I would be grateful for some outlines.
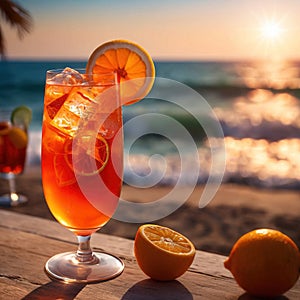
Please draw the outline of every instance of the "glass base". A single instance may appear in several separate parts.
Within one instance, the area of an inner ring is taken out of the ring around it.
[[[47,261],[45,267],[45,272],[50,278],[69,283],[92,283],[104,281],[115,278],[123,272],[124,268],[124,263],[118,258],[110,254],[105,253],[101,252],[93,252],[93,260],[88,262],[79,262],[76,258],[76,252],[66,252],[54,256]]]
[[[20,205],[25,203],[29,200],[28,199],[26,196],[14,193],[13,194],[9,194],[1,195],[0,198],[0,206],[8,207],[12,207]]]

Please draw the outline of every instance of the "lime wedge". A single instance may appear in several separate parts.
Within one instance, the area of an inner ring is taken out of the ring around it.
[[[23,126],[27,129],[31,121],[32,117],[32,112],[30,108],[26,106],[19,106],[14,109],[11,115],[11,123],[16,126]]]

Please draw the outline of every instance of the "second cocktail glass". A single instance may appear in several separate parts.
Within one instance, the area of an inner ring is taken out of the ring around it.
[[[52,278],[67,282],[89,283],[103,281],[117,276],[123,271],[124,265],[122,261],[110,254],[92,251],[90,245],[90,238],[92,234],[106,224],[112,216],[118,204],[122,184],[123,158],[122,110],[119,100],[118,86],[113,72],[94,79],[93,74],[86,74],[67,68],[47,72],[44,105],[42,144],[42,176],[44,193],[48,205],[52,213],[61,224],[77,235],[79,246],[77,252],[69,252],[56,255],[48,260],[45,267],[46,273]]]
[[[12,113],[20,109],[20,107],[13,109],[1,109],[0,112],[0,177],[8,181],[9,187],[9,193],[0,196],[0,206],[17,206],[26,203],[29,199],[25,196],[18,193],[17,194],[15,177],[23,173],[25,166],[26,155],[28,143],[28,128],[23,124],[12,124],[11,119]]]

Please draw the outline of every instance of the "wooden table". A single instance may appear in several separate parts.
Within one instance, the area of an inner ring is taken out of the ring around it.
[[[72,234],[58,223],[40,218],[14,213],[8,210],[0,210],[0,299],[87,299],[91,300],[96,299],[181,299],[234,299],[245,300],[254,299],[239,288],[229,272],[223,266],[224,256],[198,251],[191,267],[184,275],[172,282],[158,282],[148,279],[139,268],[133,255],[133,240],[97,233],[92,237],[92,245],[94,249],[102,249],[120,257],[125,262],[125,270],[120,276],[112,280],[96,284],[85,285],[81,284],[65,284],[50,280],[43,271],[44,264],[49,257],[60,252],[76,249],[76,240]],[[293,300],[300,299],[300,279],[296,285],[280,299],[288,299]]]

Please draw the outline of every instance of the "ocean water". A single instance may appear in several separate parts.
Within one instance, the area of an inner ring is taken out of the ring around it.
[[[224,136],[222,140],[225,146],[226,164],[223,181],[269,188],[281,188],[300,189],[300,62],[269,61],[265,62],[244,62],[156,61],[156,76],[167,80],[159,81],[159,89],[164,91],[164,97],[172,99],[175,95],[182,103],[186,103],[185,108],[180,107],[171,101],[149,97],[134,105],[124,108],[125,170],[124,177],[125,183],[145,186],[175,184],[181,173],[188,184],[190,176],[188,166],[199,164],[198,184],[206,183],[210,170],[212,148],[205,127],[210,117],[203,107],[203,101],[207,104],[213,115],[220,125]],[[33,119],[30,129],[30,141],[27,160],[27,167],[40,164],[40,150],[44,84],[46,70],[69,66],[73,68],[85,68],[85,62],[75,61],[0,61],[0,110],[8,106],[27,105],[33,110]],[[185,150],[185,142],[176,127],[178,123],[183,126],[194,141],[197,148],[198,159],[189,153],[189,149]],[[184,102],[187,95],[176,91],[173,87],[168,85],[170,82],[186,86],[200,97]],[[138,126],[126,126],[141,116],[145,116]],[[182,159],[184,159],[186,168],[182,169]],[[157,119],[158,114],[163,117]]]

